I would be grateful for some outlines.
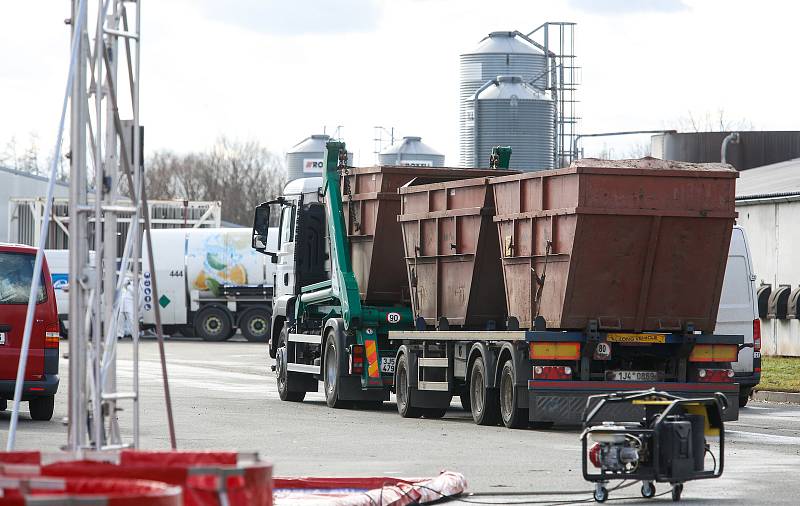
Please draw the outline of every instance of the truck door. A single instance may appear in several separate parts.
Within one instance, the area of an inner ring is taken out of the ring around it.
[[[279,226],[276,272],[276,276],[274,288],[276,297],[280,297],[284,295],[295,295],[294,249],[294,239],[296,211],[296,201],[288,201],[286,205],[282,206],[281,211]]]

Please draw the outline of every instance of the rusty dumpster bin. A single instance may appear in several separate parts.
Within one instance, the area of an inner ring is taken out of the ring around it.
[[[489,178],[478,178],[422,185],[407,185],[400,189],[402,214],[398,218],[402,226],[406,266],[412,297],[412,306],[416,318],[424,318],[427,325],[448,326],[483,329],[493,324],[498,326],[504,324],[506,307],[498,240],[497,229],[492,220],[494,205]]]
[[[420,184],[493,175],[512,174],[514,171],[403,166],[374,166],[376,167],[349,168],[340,181],[347,233],[350,244],[352,266],[358,283],[362,301],[372,305],[409,303],[410,297],[403,254],[403,241],[397,217],[401,212],[398,188],[413,180]]]
[[[728,165],[672,162],[648,158],[640,160],[605,161],[590,159],[578,160],[568,168],[495,178],[491,182],[493,187],[509,318],[516,317],[521,328],[532,328],[534,317],[541,315],[550,329],[584,329],[595,320],[600,329],[642,331],[702,330],[714,331],[732,227],[735,219],[734,200],[736,171]]]

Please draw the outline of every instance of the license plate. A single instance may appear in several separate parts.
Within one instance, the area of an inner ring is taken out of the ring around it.
[[[609,333],[607,336],[607,342],[630,343],[665,343],[666,339],[666,334],[651,334],[629,333]]]
[[[624,381],[647,382],[654,382],[658,381],[658,373],[654,371],[607,371],[607,380],[612,381]]]
[[[5,332],[0,332],[0,345],[4,345],[6,342],[7,333]]]
[[[382,357],[380,361],[380,371],[383,373],[394,373],[395,369],[395,357]]]

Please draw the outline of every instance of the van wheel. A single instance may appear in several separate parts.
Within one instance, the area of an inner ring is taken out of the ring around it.
[[[195,333],[205,341],[223,341],[229,339],[233,334],[233,327],[231,321],[230,313],[224,308],[217,306],[208,306],[200,311],[195,318]]]
[[[43,397],[30,400],[29,403],[29,411],[32,419],[39,421],[48,421],[52,419],[54,408],[54,395]]]
[[[741,388],[739,394],[739,398],[738,400],[740,408],[744,408],[748,404],[750,397],[752,393],[752,388]]]
[[[487,388],[486,385],[487,378],[486,367],[482,357],[478,357],[473,364],[470,375],[470,390],[471,412],[475,423],[479,425],[497,425],[500,417],[500,409],[497,389]]]
[[[239,323],[239,327],[246,340],[250,342],[267,342],[269,338],[271,314],[267,309],[254,308],[247,311],[241,318]]]

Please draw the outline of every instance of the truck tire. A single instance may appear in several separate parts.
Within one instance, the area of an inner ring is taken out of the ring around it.
[[[36,398],[29,401],[29,411],[32,419],[38,421],[48,421],[52,419],[54,408],[54,395]]]
[[[472,417],[476,424],[481,425],[493,426],[498,424],[500,417],[500,411],[498,393],[497,389],[486,388],[487,377],[486,368],[483,358],[479,356],[475,359],[470,372],[470,402]]]
[[[519,401],[515,384],[515,373],[513,361],[509,359],[504,363],[500,378],[499,401],[502,422],[508,428],[520,428],[527,425],[527,415],[524,410],[519,408]]]
[[[278,347],[276,351],[275,364],[276,380],[279,397],[282,401],[297,402],[302,402],[307,392],[290,390],[290,384],[292,380],[293,373],[289,372],[286,367],[287,361],[288,328],[284,326],[278,338]]]
[[[230,314],[227,309],[220,306],[208,306],[198,312],[195,318],[195,333],[205,341],[217,342],[227,340],[233,335],[234,331]]]
[[[411,388],[409,382],[409,372],[408,359],[406,354],[402,354],[397,360],[396,371],[396,401],[398,412],[402,418],[420,418],[423,414],[423,409],[418,407],[411,406],[410,399]]]
[[[340,399],[340,394],[339,389],[341,376],[340,365],[340,352],[336,337],[335,330],[332,329],[328,332],[325,344],[324,359],[324,390],[327,405],[332,408],[341,408],[345,407],[345,402]]]
[[[270,335],[271,313],[267,308],[253,308],[246,311],[239,321],[239,327],[243,336],[250,342],[267,342]]]

